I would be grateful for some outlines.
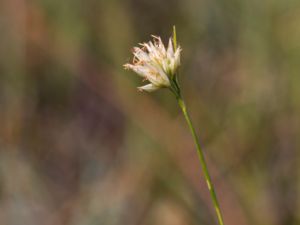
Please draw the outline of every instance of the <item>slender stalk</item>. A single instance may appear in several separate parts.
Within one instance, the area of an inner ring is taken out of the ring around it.
[[[196,132],[194,128],[190,117],[186,107],[185,103],[179,93],[179,97],[177,98],[178,102],[179,105],[183,113],[185,118],[193,137],[197,150],[199,160],[202,167],[207,184],[211,197],[217,216],[219,224],[224,225],[223,219],[219,204],[215,190],[210,176],[202,148],[198,140]]]

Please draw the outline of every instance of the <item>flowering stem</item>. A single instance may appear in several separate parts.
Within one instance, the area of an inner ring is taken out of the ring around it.
[[[178,103],[183,113],[185,118],[193,137],[197,150],[199,160],[203,170],[204,174],[213,204],[217,215],[218,221],[220,225],[224,225],[223,219],[220,208],[216,193],[210,176],[202,148],[198,140],[196,132],[194,128],[190,117],[186,107],[185,103],[180,94],[177,98],[178,102]]]

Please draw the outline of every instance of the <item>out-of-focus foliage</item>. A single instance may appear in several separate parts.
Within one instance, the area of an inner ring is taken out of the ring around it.
[[[135,87],[140,85],[140,80],[135,74],[123,70],[122,65],[130,60],[130,49],[137,43],[149,40],[151,34],[160,35],[166,41],[172,31],[172,24],[177,26],[179,43],[183,47],[180,80],[184,94],[203,144],[224,214],[226,225],[300,225],[300,163],[299,152],[300,122],[300,1],[292,0],[239,1],[235,0],[96,0],[38,0],[34,1],[16,0],[1,0],[0,5],[0,213],[0,224],[11,225],[158,225],[214,224],[215,218],[190,135],[172,95],[166,89],[150,94],[137,92]]]

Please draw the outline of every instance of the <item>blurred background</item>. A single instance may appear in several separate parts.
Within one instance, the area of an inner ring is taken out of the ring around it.
[[[0,224],[7,225],[190,225],[205,225],[217,224],[215,216],[191,136],[174,98],[168,90],[160,90],[151,94],[137,92],[136,87],[142,84],[141,78],[129,71],[124,71],[122,64],[129,62],[132,57],[130,49],[138,43],[150,40],[150,34],[160,35],[165,42],[172,32],[172,26],[176,24],[179,43],[183,49],[179,80],[206,155],[227,225],[300,225],[300,121],[300,0],[255,0],[251,1],[231,0],[84,0],[1,0],[0,8]]]

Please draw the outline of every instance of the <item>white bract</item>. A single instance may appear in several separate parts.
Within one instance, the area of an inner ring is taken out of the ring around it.
[[[137,88],[142,91],[147,91],[149,92],[154,91],[160,88],[167,87],[171,86],[170,80],[174,77],[177,69],[180,64],[180,55],[181,49],[179,46],[175,49],[172,42],[170,37],[167,49],[162,42],[160,37],[153,36],[153,43],[151,40],[147,43],[139,44],[143,47],[134,47],[133,52],[134,56],[132,64],[124,64],[125,69],[131,69],[146,80],[148,80],[150,83],[144,86]]]

